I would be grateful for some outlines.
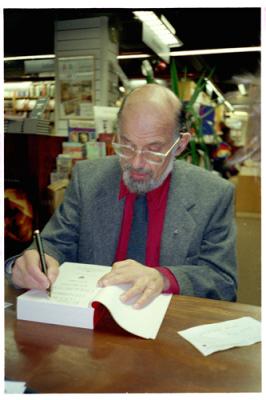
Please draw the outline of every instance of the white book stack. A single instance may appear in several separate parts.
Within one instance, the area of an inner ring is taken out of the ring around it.
[[[102,288],[97,286],[98,280],[105,274],[111,271],[111,267],[96,265],[72,263],[65,263],[60,266],[60,272],[58,277],[52,288],[51,296],[49,297],[46,291],[34,290],[30,290],[21,295],[17,299],[17,319],[27,320],[36,322],[69,326],[90,329],[94,329],[96,322],[100,317],[101,311],[95,314],[98,309],[98,305],[104,306],[109,312],[117,323],[124,329],[131,333],[141,337],[155,339],[159,330],[172,297],[172,295],[166,294],[161,294],[142,309],[137,309],[133,308],[134,299],[127,303],[123,303],[120,299],[121,294],[131,286],[128,284],[109,286]]]

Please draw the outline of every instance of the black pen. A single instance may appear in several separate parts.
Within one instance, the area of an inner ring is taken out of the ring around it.
[[[40,258],[41,263],[42,271],[47,277],[48,275],[48,270],[45,258],[43,246],[42,241],[39,230],[35,230],[34,233],[34,235],[38,251]],[[50,287],[47,289],[49,294],[50,294]]]

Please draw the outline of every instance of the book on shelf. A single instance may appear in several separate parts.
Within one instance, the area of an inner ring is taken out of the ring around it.
[[[45,111],[47,107],[49,102],[49,98],[47,97],[41,97],[36,101],[35,105],[32,110],[30,116],[31,119],[42,119]]]
[[[97,287],[97,282],[102,276],[111,271],[111,267],[87,264],[73,263],[67,263],[61,264],[59,276],[52,287],[51,295],[49,296],[46,291],[36,290],[32,289],[17,297],[17,319],[26,320],[42,323],[55,324],[90,329],[94,329],[101,318],[104,312],[108,311],[116,322],[120,326],[127,331],[138,336],[149,339],[155,339],[158,333],[166,312],[171,300],[172,295],[166,294],[161,294],[155,298],[147,305],[141,309],[136,309],[132,306],[136,298],[124,304],[120,299],[121,294],[131,286],[128,284],[108,286],[103,288]]]
[[[82,159],[84,154],[84,146],[82,143],[72,142],[63,142],[62,145],[62,150],[63,154],[67,154],[73,158],[78,158]]]
[[[96,134],[94,121],[90,120],[69,120],[68,125],[68,133],[69,141],[72,142],[81,142],[79,143],[85,144],[90,141],[96,139]]]

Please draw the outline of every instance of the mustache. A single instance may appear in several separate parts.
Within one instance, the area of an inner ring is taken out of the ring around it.
[[[148,170],[144,168],[135,168],[130,165],[128,165],[128,164],[124,166],[124,171],[130,172],[134,172],[142,174],[146,174],[150,176],[151,178],[152,176],[152,171],[150,170]]]

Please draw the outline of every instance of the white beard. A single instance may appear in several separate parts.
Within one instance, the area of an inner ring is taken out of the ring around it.
[[[172,156],[166,168],[162,174],[157,180],[152,177],[152,171],[148,171],[142,168],[137,169],[136,172],[143,173],[148,173],[151,178],[144,182],[136,180],[131,177],[130,173],[133,168],[129,165],[123,165],[123,180],[129,191],[135,193],[139,194],[143,194],[155,189],[159,187],[164,181],[172,170],[174,165],[175,157],[176,156]]]

